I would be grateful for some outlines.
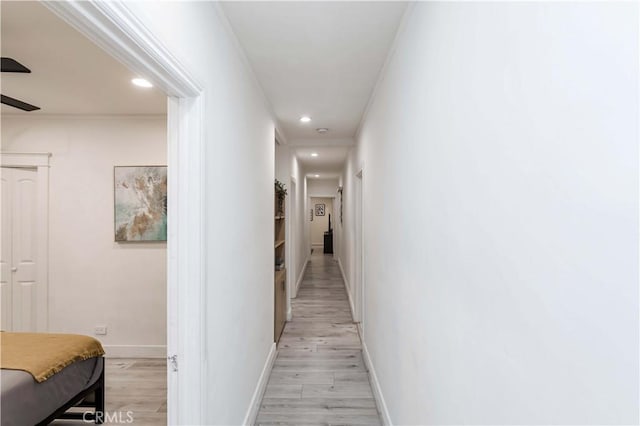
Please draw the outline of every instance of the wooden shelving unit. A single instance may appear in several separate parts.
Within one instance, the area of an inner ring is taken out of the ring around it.
[[[276,270],[274,276],[274,293],[275,297],[274,310],[274,342],[278,342],[283,331],[286,320],[286,269]],[[274,259],[276,264],[279,263],[278,260],[285,260],[285,255],[286,238],[285,229],[285,219],[284,202],[282,206],[282,211],[278,211],[278,200],[276,195],[275,200],[274,232],[275,236],[274,245]]]
[[[275,281],[284,280],[286,277],[286,271],[284,270],[276,270],[275,273]]]

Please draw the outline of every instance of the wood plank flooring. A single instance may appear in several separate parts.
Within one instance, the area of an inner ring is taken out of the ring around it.
[[[256,421],[260,425],[377,425],[381,424],[363,360],[360,341],[356,326],[352,321],[346,293],[338,266],[331,256],[317,253],[312,256],[296,299],[292,301],[292,321],[287,323],[278,348],[278,353]],[[126,422],[126,412],[131,411],[135,425],[166,425],[166,361],[162,359],[106,359],[106,408],[109,413],[120,412]],[[57,420],[53,424],[57,426],[76,426],[82,422]]]
[[[353,322],[342,278],[336,261],[329,255],[314,253],[305,273],[297,298],[292,300],[292,321],[287,323],[278,347],[278,353],[256,421],[257,425],[381,425],[362,355],[360,340],[356,326]]]
[[[167,404],[166,359],[137,359],[107,358],[105,366],[105,406],[107,413],[118,417],[111,417],[114,421],[105,423],[106,425],[119,424],[127,424],[129,411],[133,420],[135,426],[167,425]],[[81,421],[57,420],[51,423],[56,426],[78,426],[86,423]]]

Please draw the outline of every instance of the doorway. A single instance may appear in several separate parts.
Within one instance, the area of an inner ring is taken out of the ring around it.
[[[310,197],[311,220],[310,227],[311,247],[315,253],[319,252],[327,254],[333,254],[333,227],[335,226],[334,204],[334,198],[330,197]]]
[[[2,218],[0,264],[1,268],[0,289],[1,308],[0,329],[8,331],[33,332],[37,331],[38,307],[38,294],[42,286],[37,277],[38,255],[37,251],[38,243],[37,239],[45,236],[37,234],[38,178],[37,168],[1,167]]]
[[[167,372],[167,423],[172,424],[202,424],[205,393],[203,347],[204,340],[203,317],[204,265],[203,170],[202,153],[204,149],[202,88],[192,76],[158,40],[148,36],[148,30],[132,13],[127,4],[120,2],[43,2],[45,6],[130,69],[152,81],[156,87],[169,97],[167,117],[168,125],[168,203],[167,250],[167,354],[169,361]]]
[[[361,332],[364,328],[364,237],[363,226],[364,222],[363,203],[363,169],[356,174],[355,185],[355,256],[355,299],[354,303],[355,307],[354,317],[354,321],[360,324]]]
[[[298,242],[297,241],[298,236],[297,201],[297,189],[295,177],[291,177],[290,181],[291,185],[290,192],[289,213],[288,217],[289,223],[289,228],[288,232],[289,240],[288,250],[289,256],[289,263],[287,283],[288,283],[287,302],[287,321],[291,321],[291,299],[296,296],[294,293],[296,280],[295,273],[298,264],[297,253]]]

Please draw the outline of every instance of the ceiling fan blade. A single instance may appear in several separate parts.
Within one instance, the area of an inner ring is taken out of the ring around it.
[[[26,67],[15,60],[11,58],[7,57],[0,57],[0,72],[27,73],[31,73],[31,70]]]
[[[21,110],[30,112],[31,111],[40,110],[40,108],[38,107],[21,101],[4,95],[0,95],[0,103],[8,105],[17,108]]]

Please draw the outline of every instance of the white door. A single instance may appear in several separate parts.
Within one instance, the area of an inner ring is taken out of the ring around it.
[[[2,218],[0,263],[1,267],[0,290],[1,303],[0,328],[9,331],[37,331],[38,310],[37,253],[37,199],[38,191],[36,168],[12,168],[2,167],[2,201],[1,212]]]

